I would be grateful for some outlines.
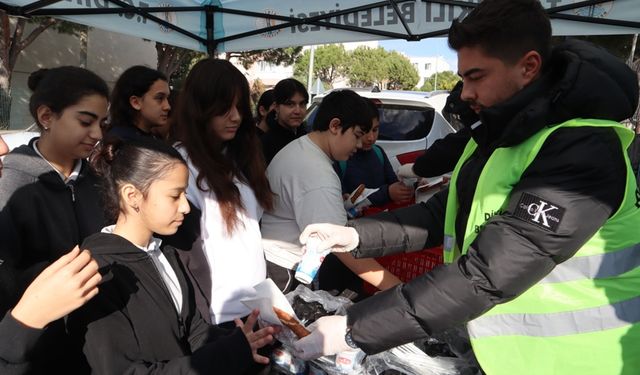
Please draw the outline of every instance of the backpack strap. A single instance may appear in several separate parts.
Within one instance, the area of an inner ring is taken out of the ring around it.
[[[377,145],[374,144],[372,148],[381,164],[382,165],[384,166],[384,158],[382,153],[382,149]],[[341,173],[340,172],[341,179],[343,178],[346,171],[347,165],[347,161],[345,160],[341,160],[339,161],[338,162],[338,166]]]
[[[347,161],[345,160],[342,160],[338,161],[338,166],[340,170],[340,179],[342,180],[345,174],[347,165]]]
[[[381,147],[375,144],[372,147],[381,164],[384,166],[384,158],[383,156]]]

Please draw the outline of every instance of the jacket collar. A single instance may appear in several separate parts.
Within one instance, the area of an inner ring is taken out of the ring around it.
[[[66,188],[66,184],[55,169],[43,158],[34,150],[33,145],[40,137],[36,137],[31,139],[28,145],[23,145],[11,151],[4,159],[4,167],[17,170],[38,180],[50,187],[62,189]],[[81,180],[88,172],[88,165],[86,161],[82,159],[80,168],[76,180]]]
[[[481,125],[470,131],[481,152],[490,153],[497,147],[507,147],[519,144],[546,126],[555,125],[574,118],[592,118],[620,121],[633,115],[638,102],[638,88],[634,72],[618,59],[604,50],[589,43],[576,40],[570,40],[555,48],[545,70],[539,78],[507,100],[480,112]]]

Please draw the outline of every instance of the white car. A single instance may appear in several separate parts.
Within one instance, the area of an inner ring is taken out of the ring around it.
[[[24,144],[28,144],[31,139],[40,135],[35,124],[34,124],[24,130],[15,130],[1,131],[0,134],[7,145],[9,150],[10,151]]]
[[[375,92],[353,89],[360,95],[378,102],[380,118],[380,126],[379,137],[376,143],[384,149],[394,169],[397,170],[401,164],[411,162],[421,153],[435,141],[456,130],[446,121],[441,112],[448,96],[447,91],[423,92],[389,91]],[[310,131],[318,106],[329,91],[314,97],[311,102],[306,119],[307,130]]]

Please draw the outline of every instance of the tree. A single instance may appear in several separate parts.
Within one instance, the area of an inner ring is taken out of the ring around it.
[[[343,45],[331,44],[329,45],[321,46],[316,49],[314,53],[314,65],[313,74],[321,80],[325,86],[331,87],[334,81],[339,77],[343,76],[346,70],[348,58],[348,54],[345,50]],[[307,79],[309,67],[310,50],[306,50],[294,66],[294,77],[304,83]]]
[[[0,129],[5,129],[9,128],[10,122],[11,98],[11,79],[14,68],[20,53],[36,40],[45,30],[50,29],[55,30],[61,33],[74,35],[79,37],[87,31],[88,27],[69,22],[57,20],[53,18],[47,17],[18,18],[9,16],[5,11],[0,10],[1,35],[0,36]],[[34,26],[28,33],[26,27],[28,23]]]
[[[254,63],[258,61],[263,61],[278,65],[282,64],[287,65],[293,65],[297,60],[302,50],[302,46],[295,47],[291,47],[273,49],[235,52],[226,52],[226,59],[228,60],[234,57],[239,60],[245,69],[248,69]]]
[[[250,91],[250,99],[251,97],[252,108],[256,107],[255,106],[258,102],[260,98],[260,97],[265,90],[266,88],[263,82],[258,78],[256,78],[251,86]]]
[[[352,51],[350,55],[349,64],[346,73],[352,87],[368,87],[375,86],[382,87],[388,77],[387,73],[386,58],[388,53],[381,47],[372,49],[365,46],[361,46]]]
[[[395,51],[393,51],[388,54],[386,63],[387,65],[387,74],[388,80],[387,85],[387,89],[394,90],[413,90],[420,79],[417,71],[406,57]]]
[[[426,79],[423,85],[420,90],[423,91],[444,90],[451,90],[461,78],[452,71],[444,71],[432,75]],[[437,76],[437,87],[435,87],[436,81],[436,74]]]
[[[194,60],[198,61],[206,55],[204,53],[162,43],[156,41],[157,60],[157,70],[165,74],[169,82],[173,84],[180,80],[191,68],[193,59]],[[177,80],[172,80],[174,73],[177,73]]]

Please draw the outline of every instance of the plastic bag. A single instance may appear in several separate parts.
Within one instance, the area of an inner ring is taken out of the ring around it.
[[[297,359],[288,360],[293,364],[279,367],[281,373],[292,375],[304,374],[321,375],[379,375],[385,373],[412,375],[475,375],[480,373],[476,362],[470,347],[464,326],[431,337],[426,341],[406,344],[375,355],[365,356],[364,352],[354,353],[347,353],[348,357],[354,361],[355,367],[345,366],[346,360],[340,360],[340,356],[325,356],[301,365]],[[307,315],[314,316],[326,313],[333,315],[346,315],[346,309],[354,303],[347,298],[334,296],[325,291],[313,291],[300,284],[296,289],[285,296],[294,309],[304,325],[309,326],[312,321],[306,319]],[[293,351],[289,349],[294,341],[284,342],[285,358],[289,355],[293,357]],[[300,312],[299,298],[311,306],[308,311]],[[435,353],[434,347],[442,351],[436,356],[430,356],[426,354],[425,349]],[[320,311],[319,306],[325,311]]]

